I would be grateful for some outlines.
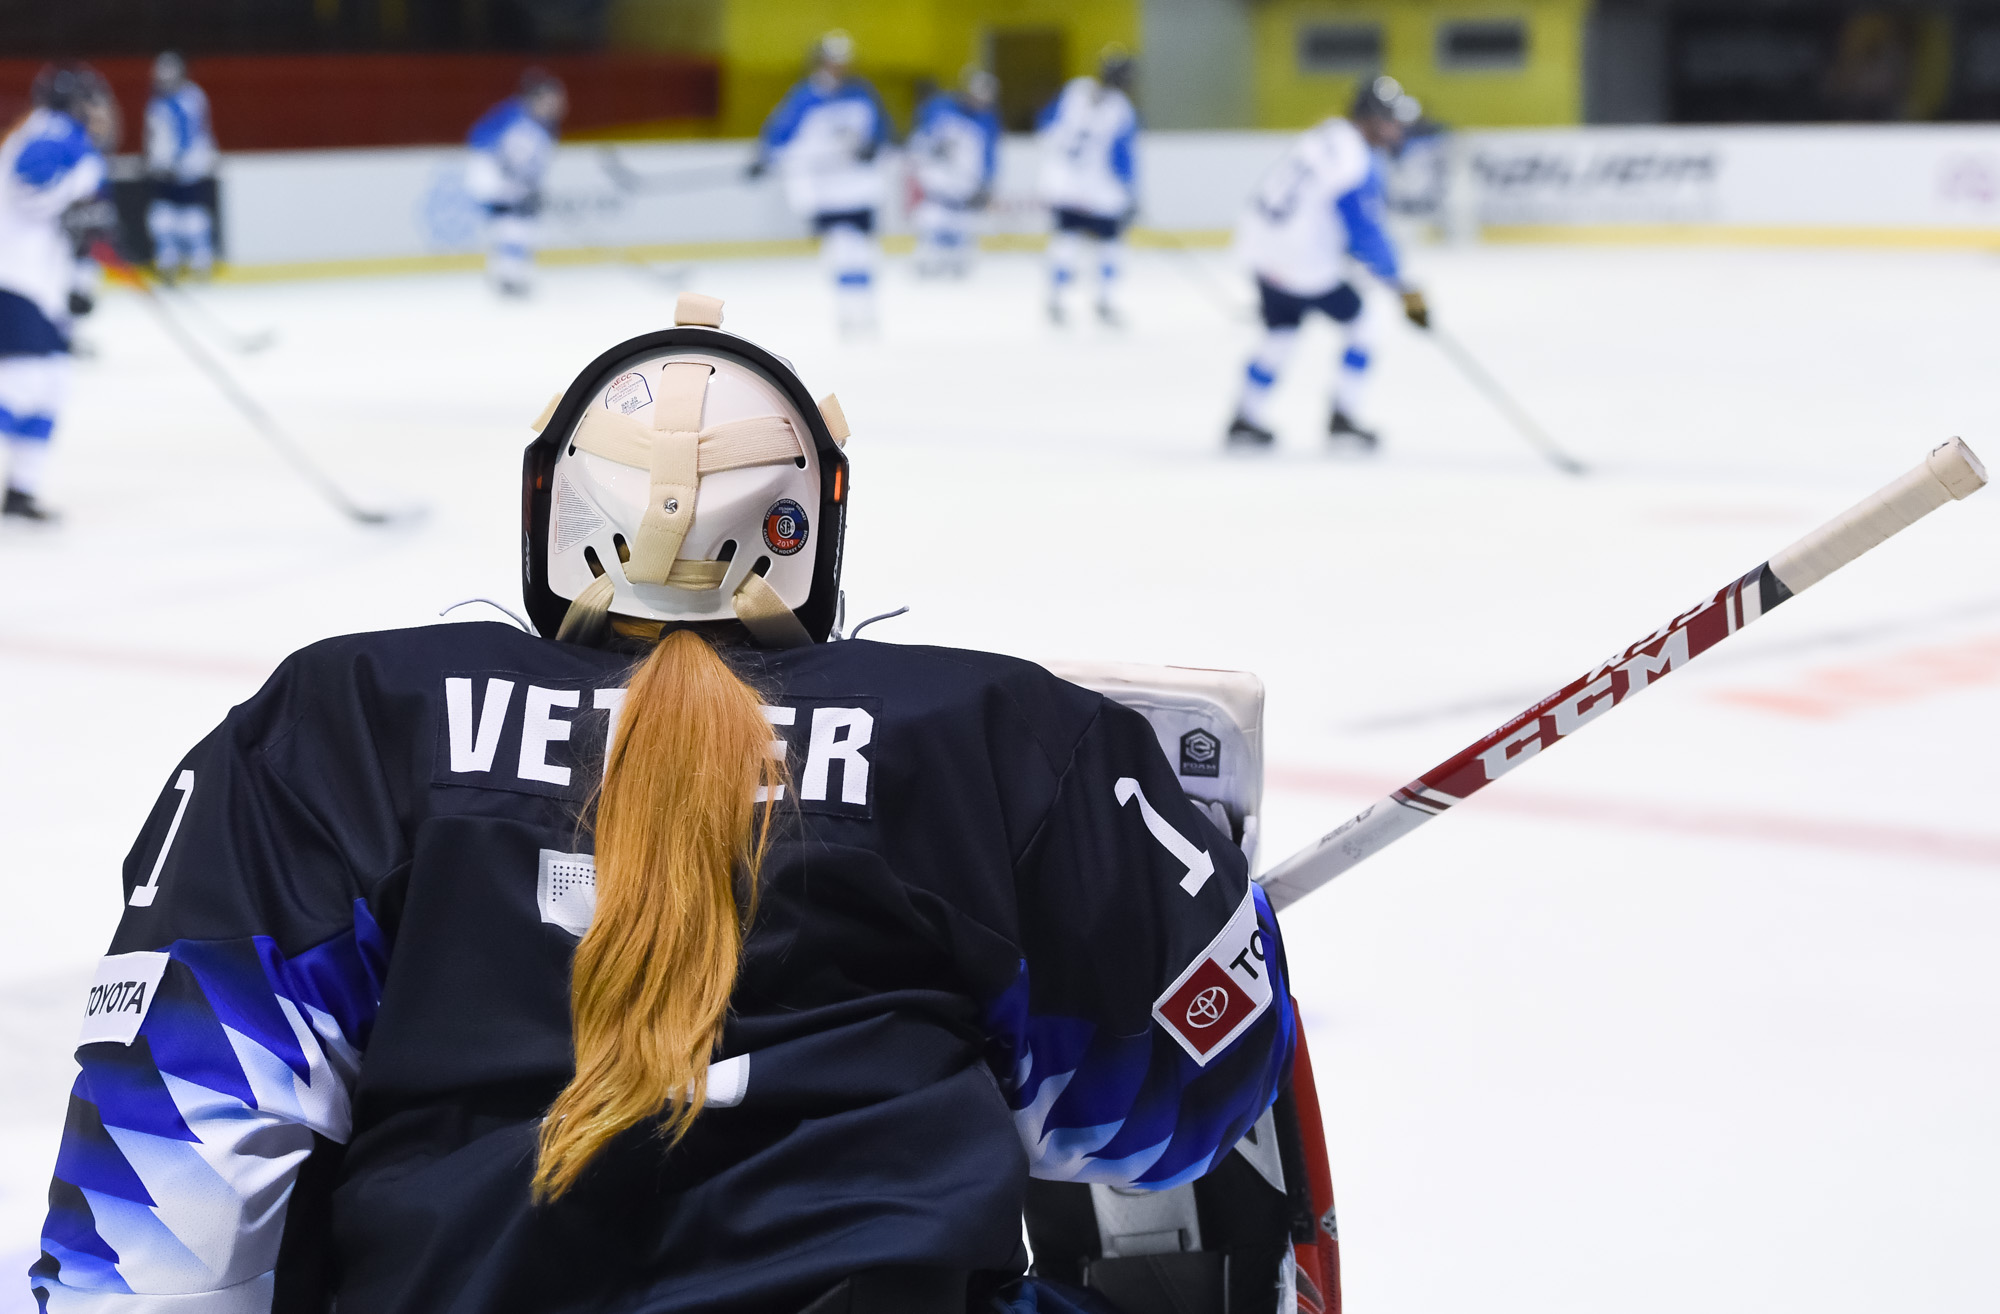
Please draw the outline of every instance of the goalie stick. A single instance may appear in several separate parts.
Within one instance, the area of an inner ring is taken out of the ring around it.
[[[1539,702],[1445,762],[1397,790],[1258,878],[1276,910],[1290,905],[1562,739],[1947,502],[1964,498],[1988,482],[1983,465],[1963,441],[1952,437],[1902,477],[1833,519],[1660,628]]]

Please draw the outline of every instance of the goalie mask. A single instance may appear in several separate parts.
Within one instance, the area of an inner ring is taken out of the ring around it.
[[[833,396],[816,405],[789,364],[745,339],[721,331],[721,301],[683,293],[676,310],[676,327],[627,340],[594,360],[545,413],[524,465],[524,586],[527,611],[541,634],[588,644],[601,640],[612,617],[675,623],[739,621],[761,646],[786,647],[827,640],[836,620],[847,480],[846,425]]]

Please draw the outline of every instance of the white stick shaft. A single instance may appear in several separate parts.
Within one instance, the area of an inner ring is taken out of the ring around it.
[[[1771,558],[1769,562],[1532,708],[1257,877],[1276,909],[1283,909],[1497,779],[1502,774],[1681,665],[1946,502],[1965,497],[1987,483],[1983,465],[1961,440],[1954,438],[1936,448],[1913,470]]]

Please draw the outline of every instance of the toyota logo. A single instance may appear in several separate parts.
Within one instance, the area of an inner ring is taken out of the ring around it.
[[[1186,1014],[1186,1020],[1189,1026],[1195,1029],[1206,1029],[1222,1020],[1229,1002],[1228,990],[1221,986],[1211,986],[1198,994],[1189,1004]]]

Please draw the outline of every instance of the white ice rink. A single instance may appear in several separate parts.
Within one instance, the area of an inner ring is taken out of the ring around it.
[[[1359,1314],[1993,1311],[2000,1292],[2000,491],[1939,512],[1641,698],[1286,914],[1288,947],[1312,1040],[1332,1149],[1349,1308]],[[1387,443],[1373,460],[1328,453],[1320,428],[1332,336],[1315,328],[1285,389],[1280,450],[1230,459],[1218,447],[1252,328],[1220,258],[1141,252],[1131,263],[1128,330],[1047,327],[1031,257],[992,257],[968,286],[921,284],[890,262],[879,341],[840,343],[818,269],[806,260],[705,264],[689,285],[727,298],[728,324],[795,360],[814,391],[837,390],[854,428],[849,618],[910,605],[871,639],[1252,669],[1269,683],[1269,855],[1297,847],[1900,473],[1954,432],[2000,464],[2000,259],[1991,254],[1497,248],[1416,253],[1437,312],[1596,473],[1572,480],[1542,465],[1423,340],[1384,316],[1375,411]],[[69,514],[59,531],[0,534],[0,1261],[14,1275],[32,1259],[86,975],[117,919],[120,859],[176,759],[293,647],[343,631],[430,623],[445,604],[483,594],[517,606],[518,463],[532,417],[601,348],[671,320],[672,287],[627,266],[556,270],[531,304],[496,305],[471,276],[211,288],[205,302],[239,330],[278,329],[278,346],[230,367],[358,497],[431,508],[415,529],[359,529],[327,511],[184,360],[132,296],[108,296],[61,430],[49,497]],[[0,1311],[30,1308],[7,1276]]]

